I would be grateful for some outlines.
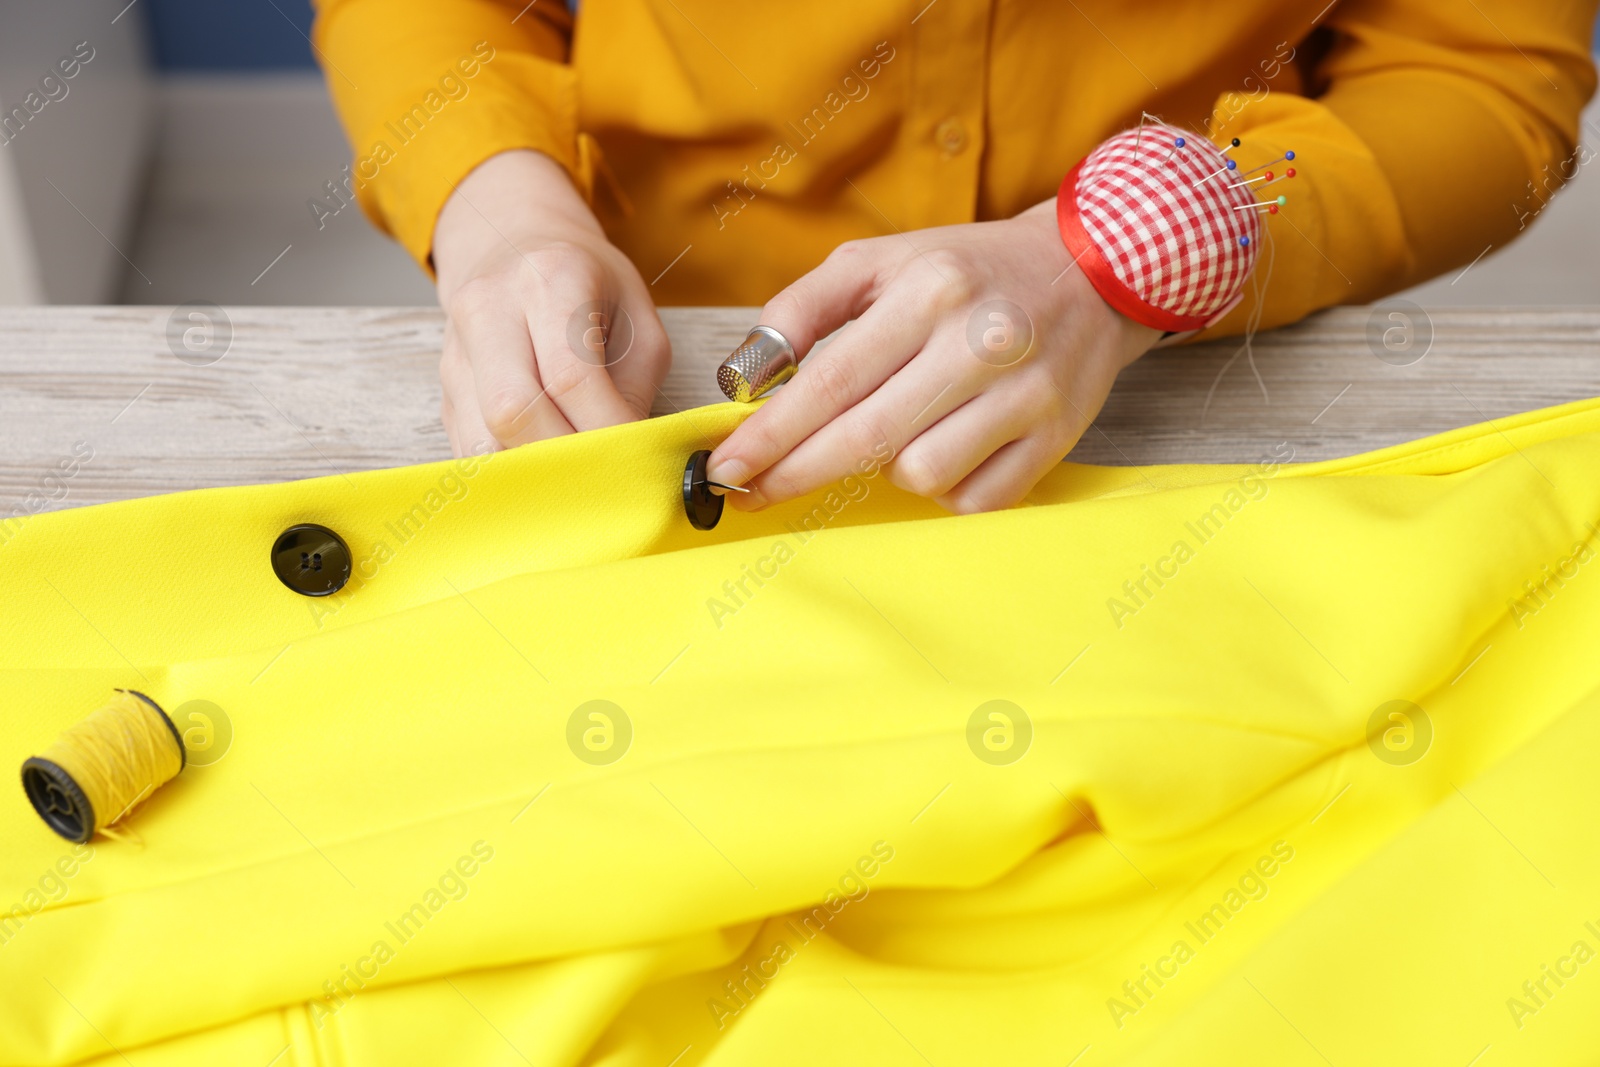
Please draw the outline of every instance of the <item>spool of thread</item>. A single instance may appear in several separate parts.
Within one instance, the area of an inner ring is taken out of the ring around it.
[[[180,733],[165,712],[151,698],[135,691],[118,689],[112,701],[61,735],[42,755],[29,758],[22,765],[22,783],[29,799],[47,826],[71,842],[82,843],[116,823],[184,768],[187,760]]]

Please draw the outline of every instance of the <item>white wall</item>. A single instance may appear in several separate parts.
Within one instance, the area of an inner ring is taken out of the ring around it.
[[[6,3],[0,17],[0,119],[10,118],[11,126],[0,131],[0,241],[0,303],[106,303],[116,299],[129,264],[124,255],[140,201],[152,112],[145,34],[140,9],[97,0],[30,0]],[[90,57],[71,79],[62,77],[58,64],[76,53]]]
[[[374,229],[353,203],[319,219],[308,202],[339,203],[326,189],[327,182],[340,182],[352,156],[320,76],[312,72],[166,75],[155,84],[159,116],[149,188],[130,254],[154,281],[150,286],[130,272],[120,297],[123,303],[167,305],[201,300],[222,305],[432,305],[432,284],[401,248]]]

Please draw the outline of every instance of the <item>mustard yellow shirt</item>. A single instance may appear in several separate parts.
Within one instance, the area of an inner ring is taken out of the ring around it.
[[[1273,237],[1263,326],[1292,321],[1327,305],[1366,301],[1437,274],[1514,238],[1581,162],[1575,145],[1581,108],[1596,86],[1588,45],[1597,0],[1339,0],[1192,2],[1181,0],[909,0],[824,0],[782,5],[713,0],[584,0],[576,18],[554,0],[320,0],[314,40],[355,151],[349,185],[370,217],[427,267],[435,218],[456,183],[487,157],[512,148],[538,149],[562,163],[586,192],[611,239],[633,259],[660,304],[761,304],[847,239],[1010,216],[1053,195],[1063,175],[1101,140],[1151,114],[1227,142],[1245,170],[1296,151],[1296,179],[1276,187],[1290,202],[1268,225]],[[1256,303],[1250,297],[1219,329],[1238,330]]]

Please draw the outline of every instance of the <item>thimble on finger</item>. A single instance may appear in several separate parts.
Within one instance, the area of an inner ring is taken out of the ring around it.
[[[747,404],[795,374],[798,364],[794,348],[782,334],[769,326],[755,326],[743,341],[720,365],[717,372],[717,380],[722,392],[731,400]]]

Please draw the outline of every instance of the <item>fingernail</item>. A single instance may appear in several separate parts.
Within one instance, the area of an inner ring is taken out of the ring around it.
[[[719,460],[715,453],[708,460],[706,477],[710,480],[736,486],[741,486],[749,476],[742,464],[735,460]]]
[[[726,497],[733,503],[736,510],[747,511],[758,510],[767,506],[768,501],[758,488],[752,485],[745,487],[750,491],[743,493],[726,493]]]

